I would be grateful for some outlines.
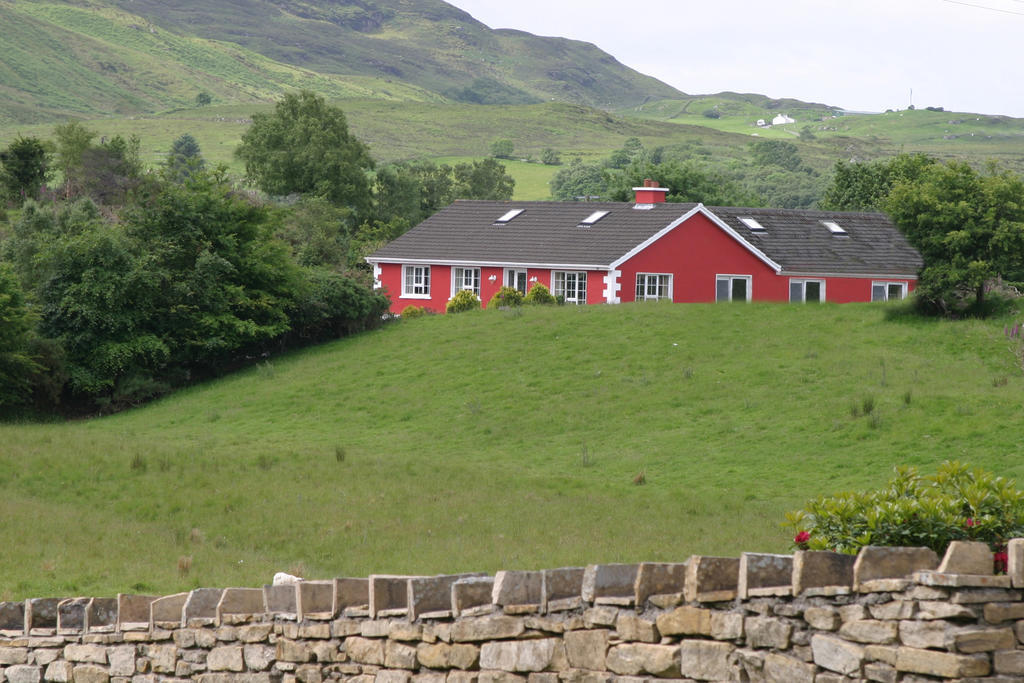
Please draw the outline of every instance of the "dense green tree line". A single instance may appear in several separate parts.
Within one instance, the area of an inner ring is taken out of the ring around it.
[[[383,240],[390,239],[458,197],[510,199],[514,182],[493,158],[447,167],[424,162],[376,167],[367,147],[348,133],[343,113],[309,92],[286,96],[272,114],[257,116],[238,149],[250,182],[266,195],[239,188],[223,169],[207,169],[195,139],[186,134],[174,142],[162,168],[146,171],[140,161],[138,138],[101,138],[77,121],[56,126],[52,140],[19,137],[0,153],[0,195],[11,212],[6,225],[0,221],[0,415],[10,415],[15,408],[73,413],[120,409],[298,345],[334,338],[377,324],[388,309],[386,297],[374,290],[362,257]]]

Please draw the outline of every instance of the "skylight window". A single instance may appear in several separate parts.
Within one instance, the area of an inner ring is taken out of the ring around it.
[[[762,225],[755,219],[751,217],[740,217],[739,220],[747,227],[753,232],[767,232],[767,229]]]
[[[606,210],[600,210],[592,213],[579,223],[578,227],[589,227],[596,223],[607,215],[610,212]]]
[[[832,235],[841,236],[848,235],[847,231],[843,228],[835,221],[826,221],[824,220],[820,222],[829,230]]]
[[[495,224],[505,224],[509,222],[518,216],[526,210],[524,209],[512,209],[507,212],[500,217],[495,221]]]

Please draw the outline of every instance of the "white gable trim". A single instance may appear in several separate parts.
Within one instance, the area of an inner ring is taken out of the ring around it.
[[[771,268],[778,274],[782,271],[782,266],[771,259],[763,252],[747,241],[725,222],[707,208],[700,202],[698,205],[682,216],[675,220],[621,257],[611,263],[611,268],[616,269],[631,258],[644,250],[674,229],[698,213],[702,214],[734,239],[752,254]]]
[[[551,263],[514,262],[509,261],[467,260],[433,259],[365,257],[366,261],[375,266],[382,263],[393,264],[403,264],[449,266],[496,267],[526,269],[576,270],[581,271],[608,271],[612,269],[606,264]]]
[[[382,270],[379,264],[373,262],[373,288],[378,289],[382,288],[382,283],[380,279],[382,274]]]
[[[622,271],[615,270],[611,270],[603,277],[605,288],[603,293],[606,303],[613,304],[617,304],[621,302],[619,294],[621,287],[619,280]]]

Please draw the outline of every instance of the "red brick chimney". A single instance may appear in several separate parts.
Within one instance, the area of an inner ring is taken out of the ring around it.
[[[664,203],[669,189],[660,187],[656,182],[650,179],[645,179],[642,187],[634,187],[635,197],[636,204],[634,208],[649,208],[652,204]]]

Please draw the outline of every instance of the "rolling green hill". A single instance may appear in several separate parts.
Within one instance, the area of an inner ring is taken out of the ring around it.
[[[898,315],[899,307],[872,305],[627,305],[480,312],[400,321],[380,330],[299,352],[113,417],[60,424],[0,425],[0,600],[45,595],[102,595],[121,591],[170,592],[195,586],[260,585],[279,569],[315,577],[548,567],[610,561],[683,560],[691,553],[734,554],[744,550],[783,551],[789,546],[782,513],[819,494],[883,484],[897,463],[930,469],[945,459],[959,459],[1020,480],[1024,467],[1017,425],[1024,403],[1021,345],[1004,336],[1005,320],[949,322]],[[178,558],[192,557],[190,574],[178,576]]]

